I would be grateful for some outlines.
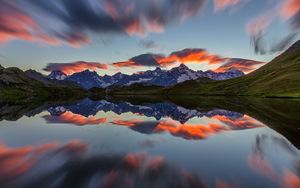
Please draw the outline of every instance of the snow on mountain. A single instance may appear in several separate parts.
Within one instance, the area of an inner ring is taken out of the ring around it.
[[[223,80],[242,76],[245,74],[238,70],[231,70],[227,72],[222,73],[218,73],[213,71],[205,71],[207,72],[200,71],[196,71],[189,69],[186,65],[182,64],[181,65],[170,70],[163,70],[159,67],[154,70],[150,70],[143,72],[130,75],[120,73],[120,72],[112,76],[105,75],[100,77],[96,72],[94,72],[87,70],[74,74],[68,77],[63,73],[59,71],[53,71],[48,77],[52,79],[62,80],[62,79],[75,82],[83,87],[83,88],[88,89],[95,87],[104,88],[111,86],[127,86],[138,83],[142,83],[146,85],[151,85],[160,86],[164,87],[171,86],[181,83],[188,80],[194,80],[200,78],[209,78],[215,80]]]
[[[77,73],[74,74],[66,78],[65,80],[72,81],[76,83],[81,85],[83,88],[88,89],[95,87],[97,87],[101,88],[107,85],[108,84],[104,82],[98,74],[94,71],[92,71],[94,72],[87,70]]]
[[[53,71],[48,75],[48,79],[49,78],[53,80],[63,80],[68,77],[67,76],[67,75],[61,71],[60,71],[56,70],[58,71]]]

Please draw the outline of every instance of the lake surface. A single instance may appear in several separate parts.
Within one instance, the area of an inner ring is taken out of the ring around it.
[[[149,100],[139,100],[135,99],[125,100],[97,100],[85,99],[81,101],[15,105],[2,104],[0,115],[0,187],[26,187],[30,188],[43,187],[103,187],[108,188],[112,187],[141,188],[186,187],[239,188],[243,187],[252,188],[256,187],[267,188],[293,188],[300,187],[300,116],[299,101],[289,100],[264,99],[260,100],[236,99],[203,99]]]

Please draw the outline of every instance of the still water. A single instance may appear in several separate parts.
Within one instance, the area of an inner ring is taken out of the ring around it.
[[[300,132],[300,109],[297,101],[280,101],[272,100],[248,102],[234,101],[223,103],[213,99],[210,104],[204,99],[180,102],[161,101],[131,102],[123,100],[97,100],[85,99],[77,102],[31,105],[12,105],[2,104],[0,115],[0,187],[16,188],[21,187],[35,188],[66,187],[90,187],[161,188],[167,187],[186,188],[210,187],[215,188],[270,188],[282,187],[287,188],[300,188],[300,154],[299,150]]]

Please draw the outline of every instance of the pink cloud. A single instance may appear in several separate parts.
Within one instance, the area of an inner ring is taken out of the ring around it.
[[[108,65],[106,64],[102,64],[98,62],[92,62],[80,61],[76,61],[78,62],[66,63],[49,63],[44,69],[44,70],[49,72],[54,71],[61,71],[68,75],[70,75],[74,73],[79,72],[86,70],[91,70],[96,71],[97,69],[101,69],[105,70],[108,69]]]
[[[214,0],[214,8],[216,12],[221,11],[229,7],[234,6],[240,3],[242,1],[238,0]]]
[[[283,0],[283,2],[280,9],[280,16],[285,19],[288,19],[296,15],[300,10],[300,0]]]

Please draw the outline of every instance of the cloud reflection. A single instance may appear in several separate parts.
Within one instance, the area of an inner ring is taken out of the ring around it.
[[[97,118],[90,116],[92,117],[87,117],[77,114],[75,114],[69,111],[67,111],[58,116],[46,115],[42,117],[49,123],[62,123],[73,124],[82,126],[83,125],[96,125],[100,124],[105,123],[107,122],[107,118]]]
[[[299,156],[295,153],[295,149],[285,138],[281,137],[271,137],[268,135],[257,135],[255,143],[253,149],[253,153],[249,156],[248,161],[249,166],[256,172],[264,176],[281,185],[286,188],[296,188],[300,187],[300,163]],[[284,168],[276,166],[268,154],[269,147],[268,142],[277,143],[276,146],[282,147],[284,149],[288,151],[294,161],[291,167],[284,166]]]
[[[178,137],[189,140],[198,140],[205,139],[214,134],[217,134],[221,132],[226,131],[238,130],[256,128],[263,127],[263,125],[252,118],[246,115],[241,118],[235,119],[231,119],[227,117],[218,115],[212,117],[207,124],[199,124],[181,123],[177,121],[170,119],[166,119],[158,121],[144,121],[135,119],[131,121],[132,120],[124,120],[119,120],[111,122],[116,125],[124,126],[128,126],[132,130],[145,134],[153,134],[166,132],[171,134],[173,136]],[[218,118],[219,122],[211,121]]]
[[[0,146],[0,186],[7,188],[20,187],[18,188],[33,187],[41,187],[45,188],[56,187],[112,187],[124,187],[128,188],[139,187],[161,187],[170,188],[175,186],[185,188],[200,188],[204,186],[199,176],[177,166],[175,166],[167,162],[163,156],[152,156],[146,153],[138,153],[99,155],[88,155],[89,149],[89,145],[78,141],[71,141],[65,144],[59,143],[50,143],[37,146],[31,145],[17,148],[13,148],[3,145]]]

